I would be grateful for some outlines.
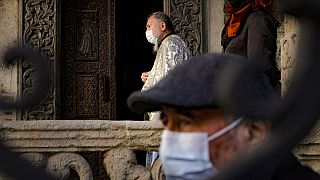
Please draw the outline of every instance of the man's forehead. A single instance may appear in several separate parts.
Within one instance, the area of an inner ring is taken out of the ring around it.
[[[227,117],[225,113],[222,109],[215,107],[200,108],[192,109],[184,109],[173,107],[168,107],[164,106],[163,108],[167,110],[166,112],[168,113],[178,114],[186,116],[188,116],[195,119],[195,120],[198,118],[202,119],[203,118],[213,118],[211,117],[219,118],[223,118],[223,119]]]
[[[155,20],[154,16],[150,16],[147,21],[147,24],[151,23]]]
[[[147,25],[149,25],[154,24],[158,22],[159,22],[160,24],[161,20],[154,17],[155,16],[151,16],[148,18]]]

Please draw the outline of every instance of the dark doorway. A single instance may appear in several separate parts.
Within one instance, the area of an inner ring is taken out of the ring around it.
[[[163,10],[163,0],[138,0],[134,1],[122,0],[85,0],[81,1],[73,0],[62,0],[61,25],[61,106],[60,119],[79,119],[132,120],[143,120],[143,115],[132,113],[127,106],[126,100],[130,93],[136,90],[140,90],[143,84],[140,78],[141,73],[151,69],[155,56],[152,52],[152,46],[147,41],[145,37],[145,26],[148,15],[153,12]]]
[[[116,115],[118,120],[142,120],[144,115],[132,113],[127,106],[126,102],[127,98],[133,91],[142,89],[143,83],[140,78],[141,73],[147,71],[151,70],[155,57],[155,56],[152,52],[152,45],[146,40],[145,35],[147,16],[153,12],[158,11],[163,11],[163,0],[137,0],[133,1],[127,0],[117,0],[115,5],[116,9],[115,19],[116,31],[116,61],[117,101],[117,111]]]

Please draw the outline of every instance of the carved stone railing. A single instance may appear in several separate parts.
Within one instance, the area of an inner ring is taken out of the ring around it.
[[[319,140],[320,134],[320,122],[318,122],[318,123],[312,130],[304,140],[294,149],[294,153],[297,157],[300,162],[305,165],[310,167],[311,168],[316,172],[320,173],[320,138]]]
[[[71,170],[76,172],[77,176],[82,180],[89,180],[93,179],[93,171],[86,159],[80,154],[83,152],[101,152],[105,155],[98,161],[102,161],[107,176],[103,179],[157,179],[162,179],[163,176],[160,162],[156,161],[150,169],[138,164],[134,151],[158,150],[162,126],[160,122],[126,121],[95,121],[88,120],[84,121],[76,120],[60,120],[58,121],[0,121],[0,134],[2,138],[6,143],[8,147],[30,161],[36,166],[44,168],[59,179],[67,179],[71,173]]]

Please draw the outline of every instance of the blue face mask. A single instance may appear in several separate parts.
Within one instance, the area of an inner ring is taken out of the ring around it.
[[[209,142],[221,136],[235,127],[241,122],[243,118],[239,118],[228,126],[217,132],[208,137],[207,133],[197,132],[174,132],[167,130],[163,130],[159,153],[162,162],[165,175],[167,180],[180,179],[193,179],[202,180],[211,178],[218,172],[215,166],[211,163],[209,153]]]

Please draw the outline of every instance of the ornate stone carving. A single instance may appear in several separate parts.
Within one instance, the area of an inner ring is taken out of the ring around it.
[[[37,167],[41,167],[41,168],[45,167],[47,160],[47,156],[45,154],[39,153],[25,153],[20,156],[32,163],[32,165],[36,166]]]
[[[149,180],[151,179],[151,175],[147,168],[144,167],[140,165],[137,165],[137,162],[136,157],[133,151],[128,149],[122,148],[116,148],[118,149],[113,149],[108,151],[105,155],[104,160],[104,166],[110,179],[114,179],[121,180],[130,179]]]
[[[22,33],[22,39],[23,45],[28,46],[34,48],[35,51],[39,51],[50,59],[52,63],[52,67],[54,68],[54,62],[56,54],[56,4],[56,0],[24,0],[22,4],[23,8],[22,13],[23,20]],[[27,120],[49,120],[55,119],[55,110],[54,85],[52,84],[51,90],[47,98],[39,105],[22,112],[22,119]],[[36,84],[36,69],[32,66],[28,60],[23,60],[21,65],[22,87],[21,86],[22,92],[21,96],[27,96],[28,94]]]
[[[163,171],[163,167],[160,159],[159,156],[154,162],[151,168],[152,179],[157,180],[165,180],[165,176]]]
[[[205,29],[203,28],[205,24],[204,20],[205,20],[204,12],[205,2],[207,1],[197,0],[168,0],[168,13],[174,25],[177,32],[187,43],[192,55],[198,55],[205,52],[207,44],[203,42],[206,38]]]
[[[282,38],[280,42],[281,56],[281,76],[282,90],[282,94],[284,94],[285,93],[287,88],[290,83],[291,77],[295,69],[296,53],[298,41],[297,31],[296,26],[294,21],[289,21],[287,16],[285,22],[286,23],[285,28],[285,34],[283,38]]]
[[[297,34],[294,32],[289,32],[291,33],[287,33],[281,42],[281,52],[282,50],[281,59],[281,70],[282,74],[281,75],[282,91],[284,93],[290,83],[290,78],[291,80],[292,73],[294,70],[296,58],[295,59],[295,54],[297,42]]]
[[[276,19],[281,23],[279,27],[277,29],[277,48],[276,61],[278,69],[281,71],[281,53],[282,55],[281,49],[282,51],[281,46],[281,41],[283,38],[285,34],[284,25],[284,14],[282,12],[276,11],[273,13]]]
[[[24,17],[23,40],[24,45],[32,47],[43,52],[50,57],[54,57],[55,53],[55,32],[56,32],[55,28],[56,21],[55,23],[56,11],[55,12],[56,0],[24,0],[24,4],[23,17]]]
[[[66,179],[69,177],[70,173],[70,169],[72,169],[76,171],[80,178],[80,180],[93,180],[93,175],[90,167],[86,160],[81,156],[77,154],[71,153],[60,153],[52,156],[48,159],[47,168],[48,171],[59,179]]]

